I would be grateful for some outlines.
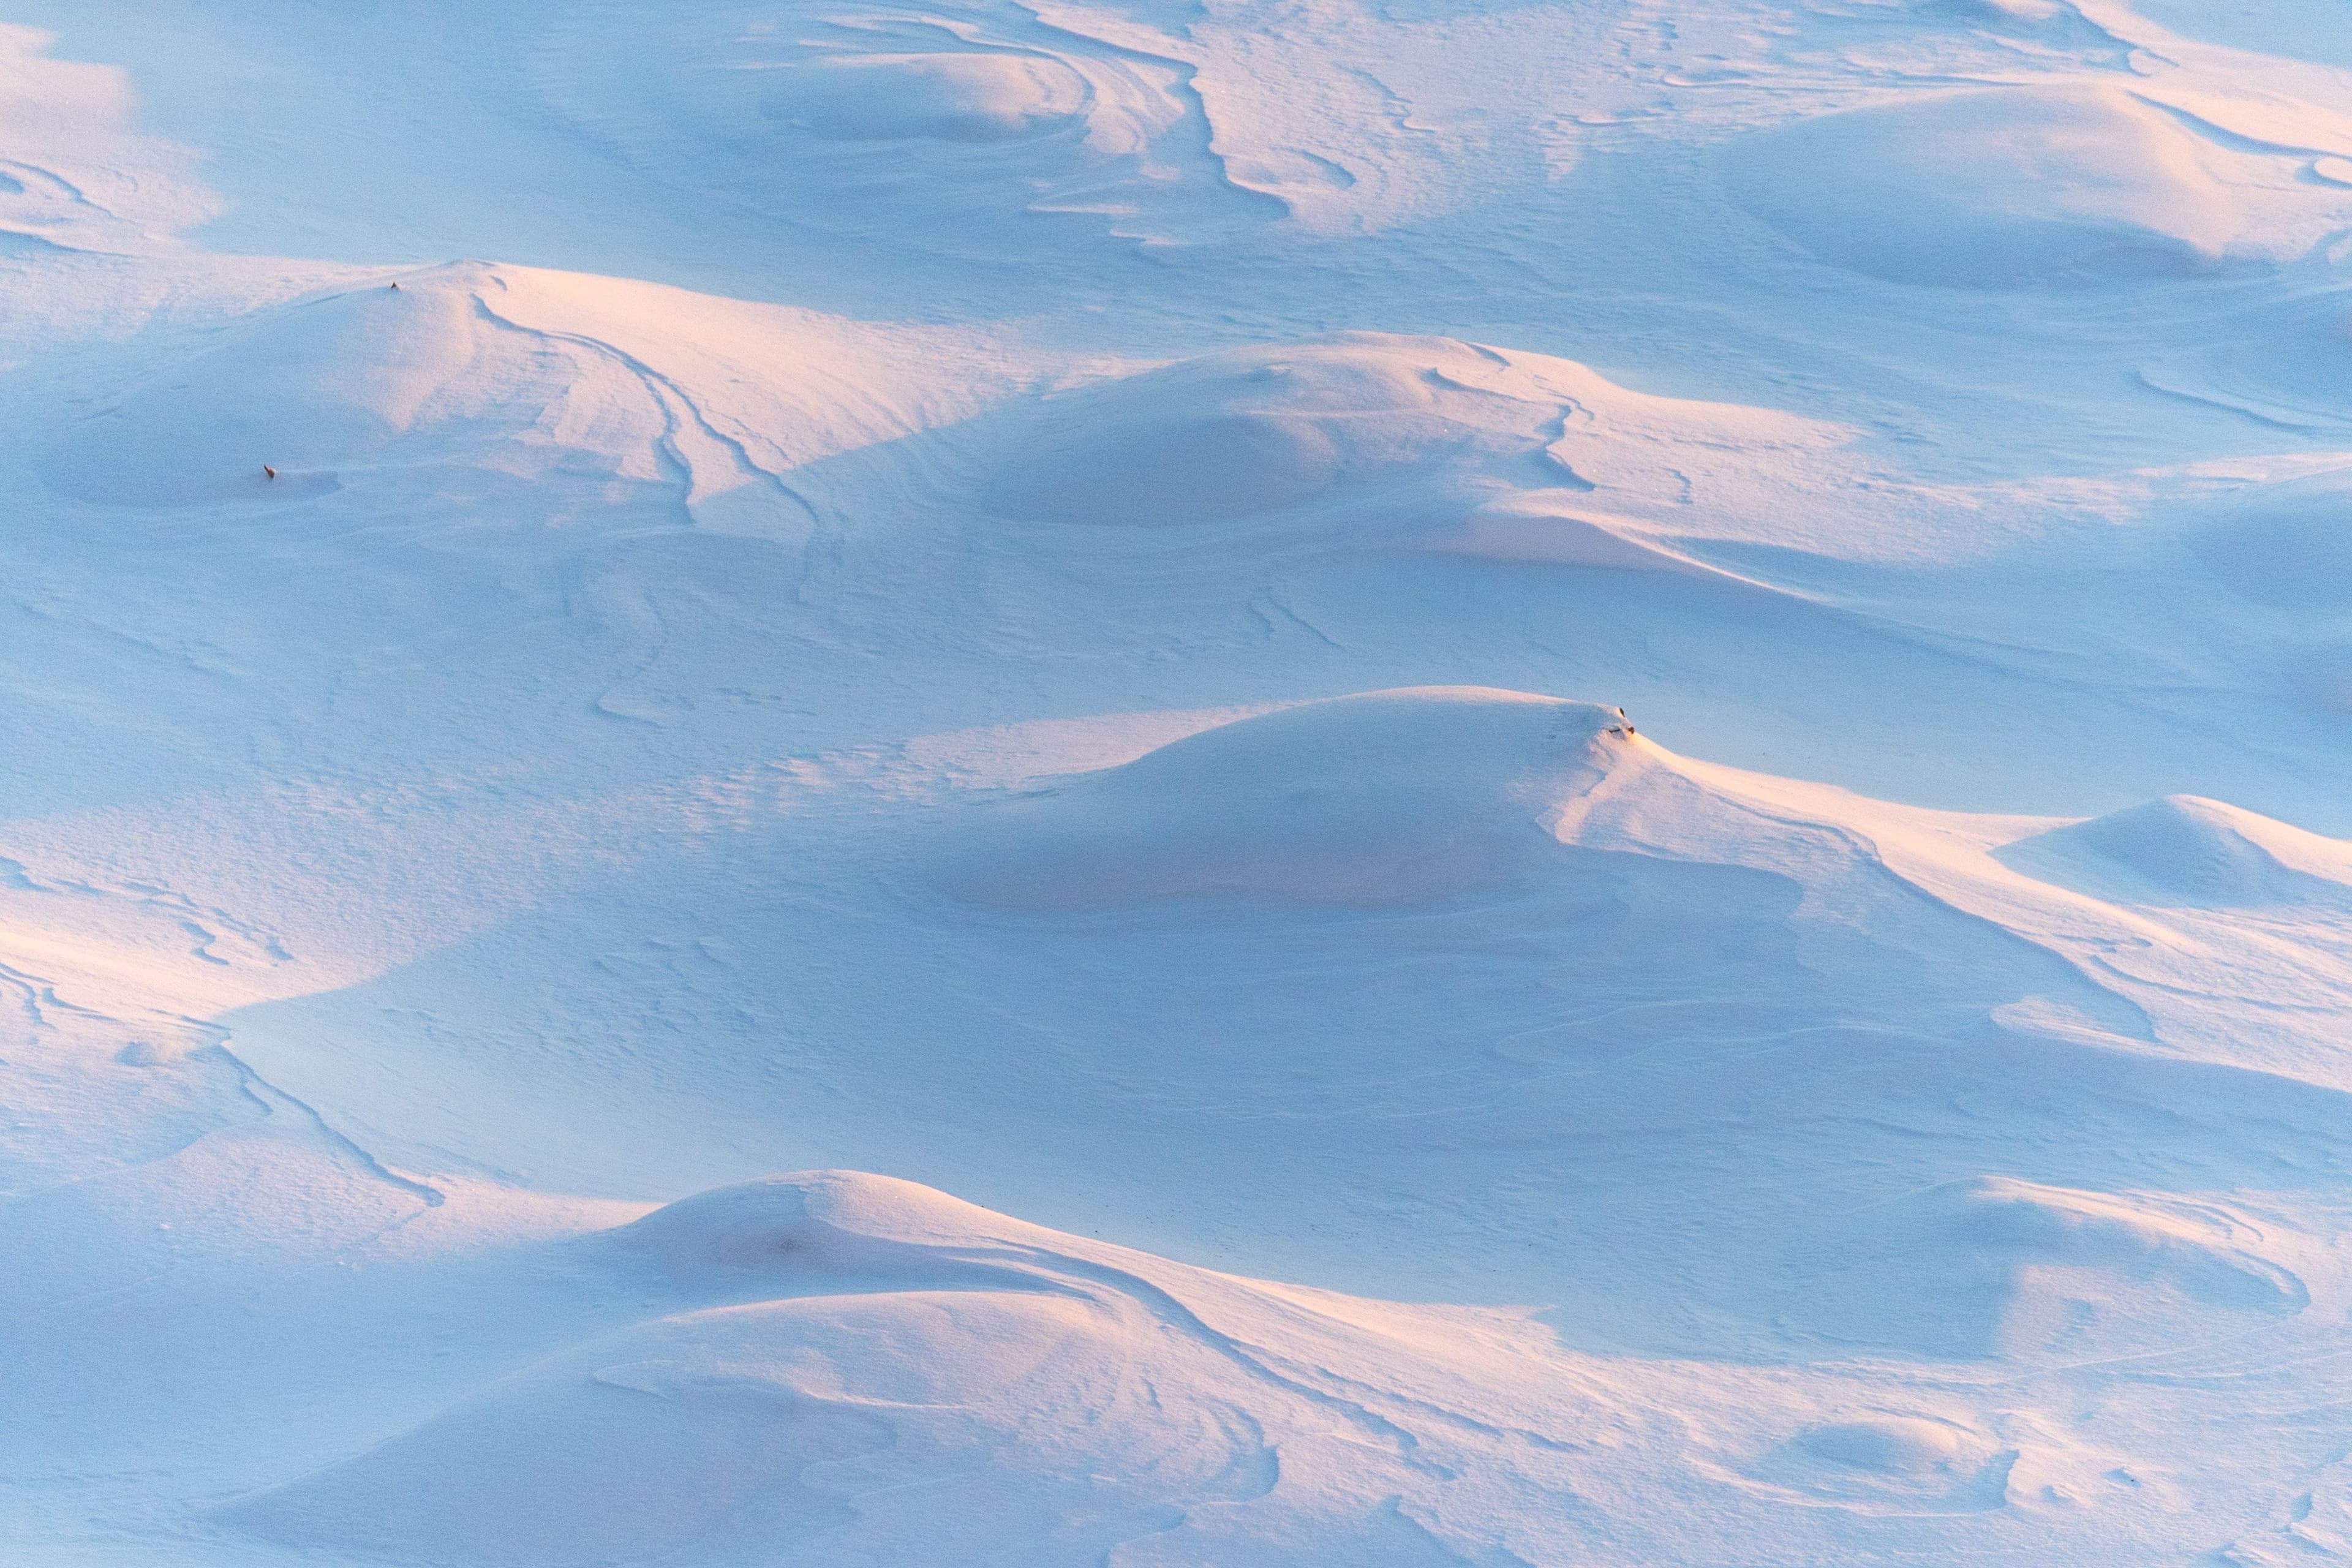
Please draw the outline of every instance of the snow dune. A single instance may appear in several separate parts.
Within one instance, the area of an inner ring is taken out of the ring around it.
[[[19,249],[113,249],[152,246],[216,214],[217,199],[202,184],[194,151],[142,132],[136,125],[136,90],[124,71],[103,64],[55,58],[48,52],[54,35],[12,23],[0,23],[0,80],[9,89],[0,113],[0,241],[15,241]]]
[[[1688,1551],[1699,1533],[1685,1510],[1633,1512],[1617,1500],[1626,1478],[1662,1462],[1706,1510],[1744,1523],[1803,1499],[1800,1540],[1831,1552],[1885,1516],[1941,1539],[2039,1490],[2094,1486],[2099,1451],[1986,1421],[1965,1393],[1890,1394],[1858,1370],[1819,1404],[1777,1407],[1761,1378],[1710,1412],[1711,1431],[1679,1455],[1653,1403],[1687,1376],[1670,1363],[1612,1363],[1561,1354],[1520,1313],[1387,1306],[1208,1273],[1003,1218],[905,1182],[823,1172],[705,1193],[574,1247],[574,1264],[669,1303],[671,1310],[541,1361],[443,1415],[340,1463],[217,1510],[214,1524],[254,1542],[373,1557],[555,1565],[642,1554],[809,1563],[924,1554],[944,1539],[1036,1562],[1354,1561],[1434,1564],[1486,1546],[1525,1554],[1560,1547],[1524,1512],[1575,1492],[1566,1534],[1612,1563]],[[2277,1274],[2212,1238],[2213,1218],[2151,1216],[2119,1201],[1995,1183],[1939,1205],[1927,1233],[1990,1261],[2011,1251],[2047,1267],[2116,1270],[2137,1292],[2291,1312]],[[1402,1388],[1363,1375],[1402,1355],[1417,1368]],[[1471,1468],[1484,1474],[1476,1500],[1454,1495]]]
[[[454,268],[400,286],[383,284],[301,304],[95,415],[44,456],[43,477],[58,492],[101,505],[172,507],[311,496],[339,486],[338,469],[401,458],[404,437],[417,437],[408,450],[509,461],[517,438],[545,426],[551,437],[578,432],[564,447],[601,459],[602,478],[650,481],[656,476],[650,451],[659,416],[576,357],[541,364],[542,349],[521,334],[502,331],[474,298],[488,269]]]
[[[1853,5],[1297,0],[1284,6],[627,0],[324,10],[226,0],[12,0],[0,26],[0,1539],[66,1568],[844,1564],[2306,1563],[2352,1552],[2345,1172],[2352,1167],[2352,626],[2346,618],[2352,78],[2327,5],[2015,0]]]
[[[602,1188],[616,1138],[698,1130],[678,1179],[730,1180],[782,1142],[917,1171],[938,1185],[1008,1194],[1067,1230],[1097,1226],[1270,1271],[1286,1258],[1362,1295],[1547,1304],[1562,1336],[1596,1351],[1807,1361],[1844,1352],[1968,1361],[2010,1348],[2123,1345],[2204,1317],[2289,1312],[2295,1287],[2174,1291],[2172,1253],[2125,1233],[2296,1162],[2332,1162],[2345,1077],[2328,1035],[2352,1006],[2339,951],[2315,923],[2281,948],[2276,889],[2245,924],[2199,920],[2175,899],[2049,848],[2092,826],[1921,812],[1688,761],[1627,730],[1612,708],[1487,689],[1417,689],[1315,701],[1224,721],[1089,771],[1079,742],[1044,777],[908,792],[923,771],[820,813],[851,837],[831,855],[803,808],[730,833],[730,862],[793,865],[791,904],[712,868],[659,897],[656,928],[723,909],[751,951],[559,956],[596,908],[594,895],[530,930],[497,930],[341,994],[245,1010],[233,1020],[241,1057],[290,1093],[346,1107],[394,1164],[426,1173],[513,1159],[557,1185]],[[2025,1211],[2121,1192],[2153,1214],[2075,1248],[2069,1220],[1978,1222],[1990,1183],[2014,1179]],[[433,997],[466,996],[480,1037],[516,1042],[511,1057],[383,1025]],[[637,994],[652,979],[699,1019],[692,1045],[648,1064],[636,1041],[677,1027]],[[2097,1283],[2068,1325],[2027,1327],[2050,1268]],[[2277,1027],[2221,1030],[2182,994],[2233,996]],[[787,960],[801,976],[788,1014],[760,1004],[761,965]],[[775,1034],[860,1042],[778,1072]],[[568,976],[555,999],[503,994],[501,975],[542,967]],[[2199,1281],[2296,1271],[2222,1247]],[[2196,1175],[2173,1165],[2159,1128],[2206,1127]],[[1410,1235],[1413,1244],[1368,1252],[1347,1237]],[[521,1045],[553,1034],[574,1043],[560,1058]],[[517,1119],[554,1103],[566,1116],[523,1131]],[[1174,1183],[1203,1196],[1197,1211],[1166,1207]],[[2263,1142],[2226,1131],[2244,1116],[2273,1128]],[[441,1103],[435,1085],[463,1079],[466,1104]],[[877,869],[895,916],[871,912]]]

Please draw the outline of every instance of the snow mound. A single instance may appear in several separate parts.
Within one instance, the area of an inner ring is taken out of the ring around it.
[[[1088,95],[1084,79],[1067,66],[1052,58],[998,53],[826,56],[778,68],[766,86],[761,105],[768,115],[822,138],[848,141],[928,138],[955,142],[982,142],[1012,139],[1067,121],[1084,110]]]
[[[1450,340],[1349,334],[1328,340],[1214,354],[1083,390],[1050,405],[1046,420],[985,486],[982,503],[1002,517],[1069,523],[1167,526],[1249,518],[1313,500],[1339,486],[1379,479],[1428,479],[1405,471],[1433,459],[1455,471],[1486,455],[1535,458],[1559,408],[1480,388],[1498,363],[1495,355]]]
[[[78,426],[39,458],[40,477],[58,492],[97,504],[158,509],[299,497],[337,489],[340,475],[360,466],[470,463],[531,479],[564,468],[611,479],[651,481],[659,477],[654,449],[665,428],[660,408],[640,383],[590,349],[513,328],[487,312],[479,296],[503,287],[495,268],[467,264],[317,297],[278,310],[187,364],[151,381]]]
[[[2237,238],[2242,219],[2228,182],[2215,173],[2221,152],[2163,110],[2110,85],[2068,85],[1945,90],[1825,116],[1751,136],[1729,153],[1727,171],[1743,204],[1821,259],[1895,282],[1998,289],[2190,276],[2212,268]]]
[[[2005,1272],[2037,1266],[2106,1270],[2129,1282],[2176,1290],[2190,1299],[2224,1309],[2273,1314],[2300,1311],[2309,1296],[2295,1276],[2244,1247],[2232,1226],[2211,1215],[2164,1207],[2135,1196],[2074,1191],[2004,1178],[1988,1178],[1950,1192],[1941,1212],[1953,1237],[1992,1268]]]
[[[1183,65],[1150,44],[1168,42],[1150,26],[1102,24],[1147,46],[1123,48],[1006,5],[929,16],[858,2],[786,23],[729,7],[691,7],[654,14],[616,0],[588,0],[542,26],[534,64],[540,89],[559,112],[672,187],[715,196],[740,209],[859,234],[903,254],[907,247],[1014,258],[1040,279],[1069,280],[1105,239],[1191,242],[1271,220],[1280,204],[1233,185],[1208,150],[1209,131]]]
[[[1944,1468],[1961,1448],[1959,1436],[1947,1424],[1894,1417],[1830,1424],[1810,1429],[1798,1441],[1809,1454],[1849,1468],[1893,1474],[1923,1472]]]
[[[1315,701],[1206,730],[1117,768],[1073,779],[1038,795],[1010,801],[961,837],[941,871],[950,889],[973,900],[1025,908],[1065,908],[1172,898],[1244,895],[1335,904],[1399,904],[1517,886],[1559,849],[1545,827],[1547,811],[1643,754],[1613,709],[1484,688],[1419,688]]]
[[[1314,538],[1318,528],[1351,544],[1374,542],[1546,564],[1696,569],[1654,538],[1685,530],[1735,534],[1758,506],[1759,475],[1819,466],[1818,454],[1845,438],[1839,427],[1764,409],[1664,398],[1626,390],[1574,361],[1440,338],[1356,332],[1225,352],[1081,387],[1046,400],[1004,436],[979,494],[984,509],[1002,519],[1106,529],[1176,530],[1281,517],[1286,540]],[[1741,450],[1764,457],[1732,465],[1726,455]]]
[[[142,384],[73,426],[37,458],[37,471],[52,490],[96,504],[154,509],[290,500],[336,490],[360,475],[405,478],[411,515],[570,518],[593,510],[625,516],[632,498],[674,511],[680,492],[697,523],[730,531],[806,528],[809,505],[777,486],[778,476],[817,460],[967,416],[1025,374],[981,332],[877,323],[593,275],[467,262],[323,293],[227,329],[223,343]],[[522,507],[477,503],[523,486],[562,488]]]
[[[2312,833],[2218,801],[2187,795],[2174,795],[2041,835],[2011,847],[2003,857],[2020,867],[2131,901],[2233,908],[2320,902],[2352,903],[2352,843]]]
[[[1241,1561],[1310,1540],[1318,1557],[1383,1564],[1453,1561],[1387,1505],[1415,1476],[1389,1424],[1278,1373],[1207,1323],[1188,1299],[1225,1295],[1250,1310],[1248,1288],[1022,1225],[902,1183],[827,1172],[753,1184],[675,1205],[614,1235],[625,1254],[767,1235],[821,1240],[764,1298],[668,1312],[540,1363],[359,1455],[216,1510],[215,1522],[252,1539],[399,1561],[544,1568],[658,1559],[812,1564],[930,1561],[948,1540],[959,1562]],[[1002,1260],[993,1284],[978,1282],[965,1259],[979,1251]],[[887,1251],[901,1260],[894,1278],[877,1280],[860,1263]]]
[[[1970,1428],[1948,1419],[1887,1412],[1868,1412],[1809,1426],[1762,1456],[1747,1468],[1752,1478],[1808,1498],[1849,1506],[1962,1512],[1999,1508],[2005,1501],[2006,1481],[2016,1457]]]
[[[2311,1298],[2295,1272],[2266,1255],[2259,1231],[2216,1208],[2132,1193],[2084,1191],[2001,1176],[1983,1176],[1944,1184],[1845,1222],[1855,1228],[1812,1285],[1822,1300],[1815,1321],[1831,1339],[1951,1360],[2131,1348],[2146,1341],[2177,1338],[2193,1324],[2225,1325],[2300,1313]]]
[[[959,1238],[985,1234],[991,1226],[1010,1223],[986,1211],[916,1183],[859,1173],[798,1173],[718,1189],[667,1205],[613,1234],[616,1245],[645,1258],[673,1280],[713,1283],[854,1272],[863,1277],[908,1270],[915,1249],[890,1237]],[[932,1258],[927,1271],[944,1279],[947,1267]]]

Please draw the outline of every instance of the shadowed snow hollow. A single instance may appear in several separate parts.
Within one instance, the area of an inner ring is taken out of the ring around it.
[[[2191,533],[2192,547],[2204,564],[2230,589],[2252,603],[2283,611],[2336,612],[2338,619],[2352,616],[2352,468],[2342,468],[2301,479],[2256,487],[2221,509]]]
[[[1479,688],[1427,688],[1333,699],[1218,727],[1160,749],[1125,766],[1075,779],[1039,795],[1008,802],[971,832],[946,872],[951,887],[983,901],[1044,908],[1218,894],[1259,895],[1331,904],[1401,903],[1512,887],[1559,849],[1543,828],[1548,807],[1596,787],[1612,768],[1640,764],[1635,741],[1621,714],[1594,705]]]

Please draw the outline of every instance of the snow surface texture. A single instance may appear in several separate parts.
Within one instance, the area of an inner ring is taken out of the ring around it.
[[[2352,1558],[2352,47],[2340,0],[1392,0],[1179,6],[1149,0],[274,5],[250,0],[11,0],[0,8],[0,1536],[9,1559],[79,1568],[1443,1564],[2301,1563]]]

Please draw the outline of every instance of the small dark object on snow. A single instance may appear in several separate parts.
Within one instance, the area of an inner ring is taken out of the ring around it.
[[[270,480],[274,480],[277,477],[277,470],[271,466],[265,464],[263,468],[266,478]]]
[[[400,285],[395,281],[390,285],[390,291],[400,291]]]

